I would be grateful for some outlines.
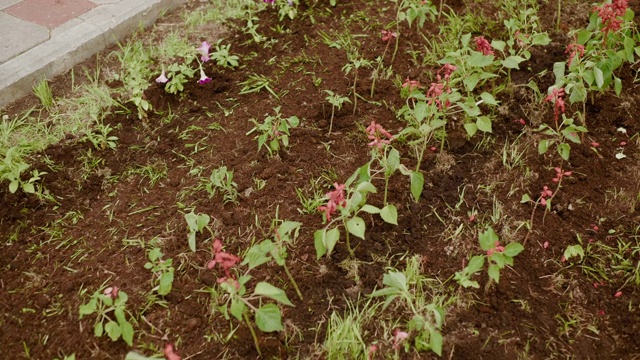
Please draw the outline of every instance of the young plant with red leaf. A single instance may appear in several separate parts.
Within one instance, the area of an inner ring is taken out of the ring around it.
[[[226,292],[225,301],[220,308],[225,318],[230,320],[230,315],[240,321],[245,323],[251,332],[256,350],[261,354],[258,338],[249,316],[251,312],[256,326],[263,332],[283,331],[281,309],[274,303],[263,304],[265,299],[270,299],[287,306],[294,306],[290,301],[283,290],[267,282],[262,281],[257,283],[253,288],[253,293],[247,294],[247,287],[252,279],[250,272],[256,267],[264,263],[261,258],[249,257],[240,264],[241,259],[236,255],[223,251],[222,241],[216,239],[213,244],[213,259],[207,263],[206,268],[211,269],[220,268],[224,275],[219,277],[217,281],[221,289]],[[236,276],[241,270],[241,266],[247,266],[242,275]],[[257,301],[259,305],[253,305]]]

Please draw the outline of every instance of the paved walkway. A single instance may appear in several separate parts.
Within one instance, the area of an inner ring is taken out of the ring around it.
[[[32,91],[33,85],[44,78],[50,79],[59,74],[64,72],[103,49],[132,34],[142,22],[146,26],[152,25],[161,13],[183,3],[188,0],[0,0],[0,108]]]

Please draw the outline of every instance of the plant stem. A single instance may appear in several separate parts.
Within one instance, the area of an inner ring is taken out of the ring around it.
[[[255,347],[259,355],[260,356],[261,356],[261,352],[258,340],[254,330],[249,320],[246,312],[244,312],[243,315],[244,320],[250,331],[254,342]]]
[[[355,74],[353,88],[354,98],[354,102],[353,115],[355,115],[357,106],[357,91],[356,87],[357,81],[358,71],[358,67],[356,67],[355,70]]]
[[[330,127],[328,133],[328,135],[330,135],[332,130],[332,126],[335,112],[335,106],[332,105],[332,112],[330,122]]]
[[[351,257],[355,256],[354,255],[354,253],[350,245],[350,236],[348,228],[347,229],[346,224],[345,222],[346,241],[347,247]]]
[[[286,273],[296,292],[301,301],[302,299],[303,301],[303,297],[298,287],[296,282],[289,271],[288,268],[285,263],[283,265],[285,272]]]
[[[388,190],[389,178],[391,177],[385,175],[385,187],[384,192],[383,205],[386,206],[387,204],[387,198]]]
[[[557,0],[557,16],[556,27],[556,31],[558,31],[560,30],[561,14],[561,0]]]

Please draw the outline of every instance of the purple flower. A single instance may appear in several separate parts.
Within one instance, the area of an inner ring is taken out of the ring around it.
[[[158,83],[162,83],[163,84],[169,81],[165,74],[165,70],[163,68],[161,75],[157,78],[154,80]]]
[[[207,76],[202,68],[200,68],[201,77],[199,81],[198,79],[198,84],[205,84],[211,82],[212,79]]]
[[[268,3],[273,4],[274,2],[274,0],[264,0],[265,3]]]
[[[289,6],[293,6],[293,0],[288,0],[288,4]]]
[[[209,50],[211,45],[206,41],[203,41],[201,47],[197,48],[196,50],[200,53],[202,54],[201,59],[204,62],[206,62],[210,60],[209,54]]]

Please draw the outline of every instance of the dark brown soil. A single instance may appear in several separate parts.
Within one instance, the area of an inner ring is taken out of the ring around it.
[[[624,90],[620,99],[611,93],[600,94],[587,107],[588,130],[582,144],[573,145],[570,161],[564,163],[554,151],[538,156],[536,126],[554,121],[550,104],[531,103],[527,90],[501,95],[502,106],[490,136],[467,139],[464,130],[450,126],[446,147],[429,154],[422,167],[426,185],[418,203],[412,201],[406,179],[396,174],[390,182],[389,199],[399,210],[399,226],[387,225],[377,217],[367,218],[367,240],[354,240],[360,283],[341,264],[349,255],[342,241],[330,258],[316,259],[312,233],[323,226],[321,213],[303,215],[295,190],[300,187],[310,194],[309,181],[320,178],[320,193],[329,191],[334,181],[343,182],[371,157],[364,129],[373,119],[395,135],[406,125],[394,113],[405,103],[392,79],[377,81],[373,98],[368,97],[372,81],[367,73],[361,76],[356,89],[366,100],[359,100],[355,115],[349,103],[336,113],[331,136],[327,134],[332,107],[325,101],[325,88],[343,95],[351,94],[353,77],[340,70],[347,60],[344,51],[326,46],[319,35],[348,27],[350,33],[367,35],[360,39],[362,58],[373,60],[385,50],[378,33],[395,17],[390,1],[339,1],[335,9],[319,1],[300,4],[300,17],[280,23],[275,12],[260,12],[259,31],[274,43],[269,47],[251,42],[248,35],[229,30],[226,39],[243,65],[238,70],[221,70],[208,63],[205,68],[213,82],[203,85],[189,83],[181,96],[169,95],[156,83],[145,93],[155,109],[144,124],[131,112],[111,116],[105,121],[116,129],[117,150],[95,150],[90,142],[66,141],[34,157],[35,168],[48,172],[43,185],[58,203],[51,203],[1,187],[0,232],[3,238],[0,336],[4,341],[6,358],[50,359],[75,352],[77,359],[121,359],[131,349],[122,341],[93,337],[91,316],[78,321],[78,307],[100,287],[116,285],[129,294],[128,308],[136,319],[134,349],[149,355],[160,352],[166,342],[174,343],[184,359],[259,358],[248,329],[241,324],[227,343],[221,342],[238,324],[210,311],[210,289],[221,274],[204,266],[211,257],[211,239],[199,234],[197,253],[189,252],[184,214],[192,210],[212,216],[212,228],[230,253],[242,254],[255,239],[262,239],[277,211],[279,218],[304,223],[298,242],[289,251],[289,266],[305,298],[299,301],[280,266],[265,266],[253,276],[284,287],[296,307],[282,307],[287,332],[258,334],[264,358],[324,358],[320,349],[331,312],[344,312],[347,301],[366,295],[381,285],[387,265],[402,267],[401,254],[422,255],[425,276],[439,279],[461,301],[446,314],[443,357],[455,359],[575,358],[580,359],[631,359],[640,356],[640,321],[638,288],[597,243],[616,248],[621,244],[639,247],[640,193],[638,84],[634,83],[635,70],[626,66],[620,70]],[[476,237],[499,206],[496,230],[504,242],[527,240],[525,249],[501,275],[501,283],[488,287],[486,272],[479,278],[480,290],[460,288],[451,278],[472,255],[481,253]],[[554,42],[534,50],[532,60],[511,75],[516,87],[534,79],[543,91],[553,83],[552,63],[564,60],[568,36],[554,31],[555,2],[541,5],[540,16]],[[247,133],[253,126],[249,119],[262,119],[280,105],[283,116],[297,115],[301,126],[292,130],[290,149],[270,158]],[[152,284],[143,243],[158,240],[166,257],[174,259],[176,274],[173,291],[163,299],[164,305],[146,303]],[[401,23],[402,41],[393,65],[388,62],[402,81],[407,77],[429,84],[433,68],[418,67],[405,52],[422,48],[420,31],[436,37],[437,26],[426,25],[424,31]],[[196,173],[207,179],[212,169],[224,166],[232,170],[240,195],[238,203],[223,203],[221,194],[210,198]],[[540,208],[533,214],[533,231],[530,236],[522,223],[530,220],[533,205],[519,202],[525,192],[537,196],[545,185],[554,187],[555,166],[574,172],[564,180],[548,214]],[[444,1],[458,14],[482,12],[497,23],[490,31],[501,34],[497,10],[484,2]],[[278,100],[265,91],[240,96],[241,83],[255,72],[273,80],[273,89],[283,96]],[[526,152],[524,164],[509,170],[501,163],[502,149],[522,134],[520,148]],[[126,171],[151,164],[166,166],[166,176],[152,186],[147,178]],[[365,343],[379,342],[381,358],[393,357],[388,334],[378,334],[370,324]],[[567,5],[565,26],[584,26],[589,8]],[[590,245],[585,261],[560,261],[567,246],[578,244]],[[415,167],[415,160],[406,144],[397,143],[404,165]],[[90,154],[101,162],[87,173],[81,160]],[[435,354],[409,352],[405,358],[435,358]],[[627,256],[632,267],[638,267],[640,252]],[[595,274],[587,269],[606,264],[607,273]],[[375,194],[369,202],[379,207],[382,194]],[[255,179],[265,180],[265,188],[255,191]],[[623,141],[625,159],[615,160]],[[63,88],[68,79],[63,76],[54,88]],[[528,122],[524,127],[513,121],[522,117]],[[215,122],[225,130],[212,130]],[[596,152],[590,142],[600,143]],[[274,31],[283,25],[285,34]],[[228,117],[221,108],[232,109]],[[638,3],[629,3],[638,12]]]

